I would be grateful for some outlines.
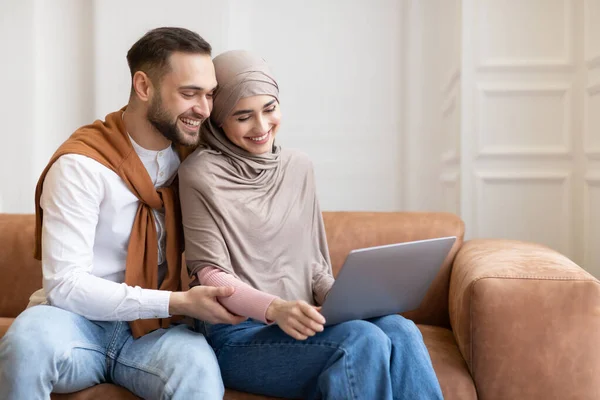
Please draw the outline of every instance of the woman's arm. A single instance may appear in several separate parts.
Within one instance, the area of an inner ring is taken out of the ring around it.
[[[313,283],[312,285],[314,298],[317,304],[321,306],[324,302],[335,280],[332,275],[329,269],[329,266],[324,267],[319,265],[316,269],[313,274]]]
[[[231,275],[214,267],[205,267],[198,274],[198,278],[203,285],[231,286],[236,288],[235,293],[228,297],[219,298],[220,303],[232,313],[253,318],[268,323],[275,322],[285,333],[298,340],[305,340],[308,336],[313,336],[324,329],[323,325],[325,321],[321,314],[314,307],[303,301],[287,301],[255,289]]]
[[[204,267],[198,274],[198,278],[201,284],[207,286],[230,286],[235,288],[235,292],[231,296],[219,298],[219,302],[234,314],[248,317],[268,323],[274,322],[267,320],[266,315],[267,310],[270,305],[277,297],[267,293],[258,290],[243,282],[232,275],[221,270],[215,267]]]
[[[315,302],[319,305],[323,304],[335,280],[333,276],[325,228],[318,197],[315,191],[313,218],[313,233],[314,237],[318,238],[318,242],[319,250],[321,255],[320,259],[320,263],[313,265],[312,282],[312,289]],[[313,184],[315,179],[313,169],[311,176]]]

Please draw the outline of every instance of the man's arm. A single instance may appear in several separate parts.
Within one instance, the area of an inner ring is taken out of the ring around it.
[[[49,303],[58,307],[74,312],[92,320],[116,320],[127,321],[139,319],[168,317],[170,292],[132,287],[122,283],[113,282],[93,275],[94,265],[94,245],[101,203],[105,196],[101,175],[103,166],[95,161],[81,155],[66,155],[59,158],[53,165],[45,178],[41,200],[41,206],[43,210],[42,249],[43,284]]]
[[[101,203],[106,195],[101,176],[103,166],[86,157],[78,155],[67,155],[59,158],[47,174],[44,184],[41,202],[44,213],[42,236],[43,247],[42,252],[43,282],[47,298],[51,304],[76,313],[92,320],[111,320],[126,321],[151,318],[163,318],[172,315],[185,315],[215,323],[227,323],[234,324],[242,322],[245,318],[230,314],[215,298],[231,295],[235,289],[230,287],[197,287],[184,292],[175,292],[145,289],[111,281],[94,275],[93,270],[103,267],[93,265],[93,252]]]

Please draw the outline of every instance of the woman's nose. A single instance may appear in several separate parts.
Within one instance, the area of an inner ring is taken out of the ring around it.
[[[262,134],[268,132],[269,128],[269,120],[261,116],[260,116],[255,120],[257,120],[256,129]]]

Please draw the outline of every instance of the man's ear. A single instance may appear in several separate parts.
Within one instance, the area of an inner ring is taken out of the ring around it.
[[[133,90],[139,99],[144,102],[148,102],[152,96],[152,93],[154,89],[152,82],[147,74],[141,71],[137,71],[134,75],[132,80]]]

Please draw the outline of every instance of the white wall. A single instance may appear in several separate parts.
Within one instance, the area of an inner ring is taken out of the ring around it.
[[[0,64],[0,77],[3,94],[0,98],[0,117],[1,125],[0,132],[4,151],[0,163],[0,211],[18,212],[32,209],[33,201],[33,170],[31,161],[33,153],[35,111],[34,56],[34,22],[32,17],[34,10],[34,0],[25,0],[16,2],[0,2],[0,54],[4,55]],[[26,180],[27,184],[21,182]]]
[[[463,0],[461,93],[463,108],[461,122],[461,199],[462,215],[473,237],[490,237],[513,238],[543,243],[565,254],[600,278],[600,255],[597,244],[600,239],[600,129],[600,89],[600,2],[596,0],[532,0],[517,2],[498,0]]]
[[[13,62],[0,64],[0,75],[6,77],[9,96],[2,97],[2,109],[8,125],[0,134],[9,148],[26,148],[25,154],[15,152],[0,161],[2,188],[0,195],[0,212],[33,212],[33,186],[54,149],[78,127],[123,106],[128,99],[130,80],[125,55],[130,46],[149,29],[163,25],[183,26],[195,30],[212,44],[215,55],[227,49],[244,48],[258,52],[269,62],[280,84],[284,117],[279,139],[284,146],[299,148],[308,153],[315,163],[322,208],[328,210],[402,210],[402,152],[403,14],[404,2],[391,0],[349,0],[295,2],[234,0],[225,1],[181,0],[176,2],[131,0],[126,2],[111,0],[80,2],[65,0],[5,0],[1,5],[0,45]]]
[[[517,1],[495,0],[428,0],[411,2],[408,12],[406,123],[407,144],[405,205],[409,209],[438,209],[460,214],[466,224],[466,238],[509,238],[542,243],[565,254],[600,278],[600,144],[600,4],[599,0],[529,0]],[[426,179],[428,186],[419,188],[419,179],[439,173],[439,186]]]
[[[5,0],[0,3],[0,50],[8,62],[0,63],[0,75],[5,95],[0,98],[1,137],[6,153],[0,160],[0,212],[32,212],[34,183],[52,152],[73,130],[126,104],[130,84],[125,55],[131,44],[152,27],[164,25],[184,26],[197,31],[213,45],[215,55],[227,49],[246,48],[257,52],[267,59],[280,83],[284,118],[279,142],[306,151],[315,162],[322,207],[326,210],[443,210],[459,214],[466,223],[466,237],[514,238],[542,243],[562,252],[600,277],[600,143],[600,0],[343,0],[288,2],[269,0],[227,0],[133,1]]]
[[[6,0],[0,3],[0,51],[3,56],[0,66],[3,94],[0,98],[0,138],[5,149],[0,161],[0,212],[28,213],[33,211],[35,184],[48,159],[61,142],[77,127],[91,120],[94,102],[91,81],[93,75],[88,27],[90,22],[89,3],[64,0],[45,1],[41,0]]]
[[[580,224],[583,228],[582,242],[583,262],[587,269],[600,278],[600,141],[600,0],[585,0],[583,6],[583,28],[583,32],[579,31],[581,37],[582,32],[584,40],[579,42],[583,50],[579,69],[583,71],[583,116],[580,128],[582,132],[581,145],[582,153],[580,157],[582,161],[580,171],[583,171],[583,191],[582,202],[578,204],[582,212]]]
[[[573,214],[576,197],[573,172],[577,162],[574,158],[573,138],[580,136],[576,123],[579,109],[573,92],[577,77],[574,56],[575,35],[572,29],[575,25],[574,1],[551,0],[510,3],[499,0],[464,0],[463,77],[462,96],[464,108],[462,131],[462,168],[464,172],[462,194],[463,216],[471,227],[471,235],[478,237],[508,237],[541,242],[570,256],[575,256],[576,221]]]
[[[405,173],[405,210],[446,211],[460,215],[460,112],[460,79],[461,49],[460,0],[427,0],[409,2],[407,14],[407,57],[404,116],[405,124],[404,169]]]

